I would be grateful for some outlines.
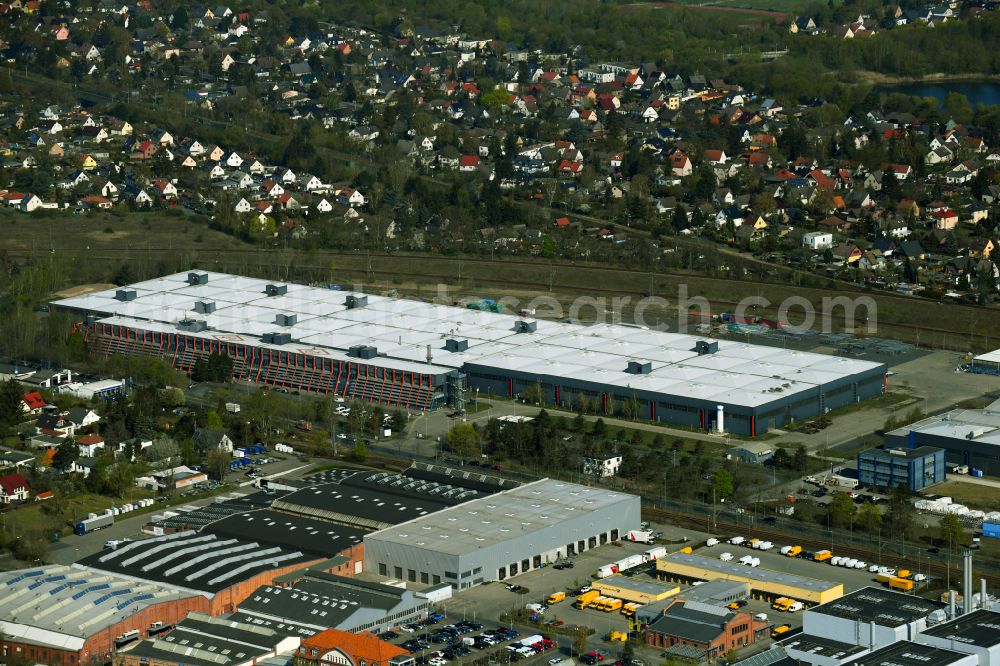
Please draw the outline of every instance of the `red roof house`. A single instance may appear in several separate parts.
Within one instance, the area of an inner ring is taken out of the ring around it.
[[[4,476],[0,476],[0,503],[7,504],[16,501],[27,500],[30,488],[27,482],[20,474],[13,473]]]

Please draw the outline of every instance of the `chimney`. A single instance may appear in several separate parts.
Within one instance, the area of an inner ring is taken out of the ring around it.
[[[984,610],[989,610],[990,606],[987,591],[986,579],[981,577],[980,582],[980,608]]]
[[[963,614],[971,613],[973,609],[973,598],[972,554],[972,550],[966,550],[964,554],[963,586],[964,602]]]
[[[428,344],[426,347],[426,359],[428,364],[432,364],[432,352],[431,345]]]
[[[949,620],[955,619],[956,615],[956,601],[957,593],[953,590],[949,590]]]
[[[716,418],[717,432],[720,433],[725,433],[724,418],[724,405],[717,405],[717,420]]]

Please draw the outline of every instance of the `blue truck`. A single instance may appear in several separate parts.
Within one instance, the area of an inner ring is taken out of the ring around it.
[[[80,535],[84,535],[99,529],[112,525],[115,517],[111,514],[104,514],[97,516],[91,517],[78,522],[74,529],[75,534]]]

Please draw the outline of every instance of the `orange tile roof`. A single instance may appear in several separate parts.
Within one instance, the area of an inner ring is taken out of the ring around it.
[[[406,650],[368,634],[355,634],[335,629],[328,629],[302,641],[303,647],[308,649],[315,648],[321,652],[336,649],[340,650],[347,654],[355,664],[363,660],[367,665],[377,661],[381,665],[387,663],[389,659],[410,654]]]

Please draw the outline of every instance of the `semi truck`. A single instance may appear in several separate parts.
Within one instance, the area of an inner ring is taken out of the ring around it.
[[[634,554],[611,563],[601,566],[597,572],[597,578],[606,578],[615,574],[620,573],[639,566],[645,563],[644,554]]]
[[[75,534],[80,535],[84,535],[99,529],[107,527],[113,524],[114,520],[114,515],[109,513],[101,515],[92,514],[86,519],[79,521],[76,525],[74,529]]]
[[[594,602],[597,598],[601,596],[599,592],[595,590],[590,590],[577,597],[577,598],[573,605],[575,608],[582,609],[586,608]]]
[[[896,576],[894,577],[890,577],[888,584],[889,588],[892,589],[909,592],[913,590],[914,586],[914,582],[912,580]]]

